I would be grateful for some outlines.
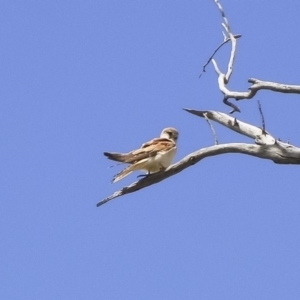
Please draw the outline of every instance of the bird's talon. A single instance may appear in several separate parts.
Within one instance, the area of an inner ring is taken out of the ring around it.
[[[148,174],[143,175],[145,174],[140,174],[142,175],[138,175],[137,178],[139,178],[143,177],[143,178],[148,176]]]

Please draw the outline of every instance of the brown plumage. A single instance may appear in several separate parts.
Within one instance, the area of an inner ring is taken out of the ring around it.
[[[135,170],[144,170],[149,173],[154,173],[164,169],[168,167],[171,163],[176,151],[176,142],[178,135],[177,130],[169,127],[163,130],[160,138],[155,138],[148,142],[143,144],[139,149],[132,151],[128,153],[116,153],[104,152],[104,155],[109,159],[123,163],[127,163],[131,164],[113,177],[113,183],[123,178],[128,175]]]

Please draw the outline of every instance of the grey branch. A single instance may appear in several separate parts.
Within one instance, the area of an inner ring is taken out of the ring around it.
[[[213,57],[215,53],[211,57],[203,68],[205,70],[206,65],[211,61],[213,64],[214,69],[217,74],[218,78],[218,82],[219,90],[224,94],[223,102],[234,109],[230,113],[237,111],[240,112],[239,108],[228,100],[229,99],[241,100],[253,98],[259,90],[270,90],[275,92],[300,94],[300,85],[293,85],[283,84],[258,80],[259,79],[250,78],[248,82],[252,83],[248,91],[243,92],[235,91],[230,91],[226,86],[228,83],[233,70],[233,66],[236,52],[236,40],[237,36],[232,34],[229,24],[228,20],[221,5],[218,0],[214,0],[222,16],[223,20],[222,26],[225,30],[225,34],[224,41],[222,45],[230,40],[232,45],[228,66],[226,73],[222,73],[217,63]]]
[[[204,115],[211,120],[215,121],[228,128],[241,134],[254,139],[255,144],[235,143],[216,145],[200,149],[186,156],[178,162],[172,165],[163,172],[155,173],[151,175],[122,188],[114,193],[110,196],[100,201],[96,206],[100,206],[115,198],[134,192],[159,182],[182,171],[187,168],[197,163],[207,157],[228,153],[239,153],[254,156],[259,158],[268,159],[278,164],[300,164],[300,149],[292,145],[276,140],[268,133],[263,134],[261,128],[245,123],[223,113],[212,111],[200,111],[189,109],[184,109],[191,113],[204,118]]]
[[[217,5],[222,17],[224,22],[224,26],[228,29],[225,30],[228,31],[226,30],[230,31],[229,23],[225,15],[225,13],[221,5],[218,0],[214,0],[215,4]]]
[[[247,81],[253,84],[252,85],[250,88],[255,94],[251,95],[252,97],[247,98],[249,99],[251,98],[255,95],[258,90],[262,90],[260,89],[266,90],[270,90],[276,92],[285,93],[289,93],[300,94],[300,85],[291,85],[278,83],[265,81],[262,81],[258,79],[252,78],[251,78]],[[236,99],[238,100],[242,99],[241,97],[240,99]]]
[[[205,116],[210,119],[228,128],[229,129],[248,137],[254,140],[256,144],[261,145],[273,145],[276,141],[274,137],[272,137],[266,130],[264,134],[262,129],[256,126],[243,122],[224,113],[215,111],[202,111],[191,109],[184,109],[184,110],[197,116],[205,118]]]
[[[231,41],[232,46],[231,53],[228,65],[227,72],[225,76],[226,83],[228,83],[233,70],[233,65],[235,57],[236,49],[236,40],[234,36],[229,30],[230,29],[226,28]]]
[[[249,87],[249,91],[244,92],[230,91],[225,87],[225,84],[223,79],[219,76],[218,85],[219,83],[219,88],[224,95],[226,99],[232,98],[236,100],[250,99],[254,97],[259,90],[271,90],[275,92],[300,94],[300,85],[293,85],[283,84],[272,82],[264,81],[257,79],[251,78],[247,81],[253,84]]]
[[[230,39],[231,41],[232,46],[231,53],[230,57],[226,74],[223,74],[222,78],[223,78],[225,84],[227,84],[228,83],[233,70],[233,65],[235,57],[236,49],[236,40],[235,35],[232,34],[229,24],[228,20],[225,15],[225,13],[221,5],[218,0],[214,0],[214,1],[218,8],[221,13],[224,23],[222,23],[222,25],[226,32],[224,41],[225,40]],[[219,75],[220,76],[221,75],[218,67],[216,62],[212,59],[213,64],[216,71]]]
[[[224,34],[225,36],[225,40],[230,39],[232,47],[231,46],[231,51],[227,69],[226,74],[221,72],[218,66],[216,61],[213,59],[211,60],[213,64],[215,70],[218,76],[218,81],[219,87],[224,96],[223,102],[227,105],[233,108],[233,110],[229,113],[232,113],[236,111],[240,111],[238,107],[230,102],[227,97],[224,95],[227,90],[225,86],[229,81],[231,75],[233,71],[233,67],[236,51],[236,44],[237,44],[235,36],[231,31],[228,20],[225,15],[224,11],[221,5],[218,0],[214,0],[214,1],[218,8],[221,13],[224,23],[222,23],[222,25],[225,30],[226,34]]]

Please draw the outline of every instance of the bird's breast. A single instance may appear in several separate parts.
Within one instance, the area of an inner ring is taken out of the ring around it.
[[[157,153],[156,156],[149,158],[147,163],[145,167],[144,168],[147,172],[154,173],[160,171],[162,167],[165,168],[169,167],[171,164],[174,157],[176,153],[176,147],[166,152],[164,151],[162,151]]]

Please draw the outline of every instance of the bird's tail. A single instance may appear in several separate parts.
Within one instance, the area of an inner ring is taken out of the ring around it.
[[[134,170],[134,166],[132,165],[127,166],[125,169],[124,169],[115,175],[112,180],[112,183],[114,183],[122,179],[128,175]]]
[[[113,177],[112,182],[113,183],[114,183],[122,179],[128,175],[132,172],[136,170],[146,170],[147,160],[148,159],[145,159],[133,164],[132,164],[128,166]]]
[[[126,153],[116,153],[104,152],[104,154],[108,159],[120,162],[125,162],[128,156],[128,154]]]

